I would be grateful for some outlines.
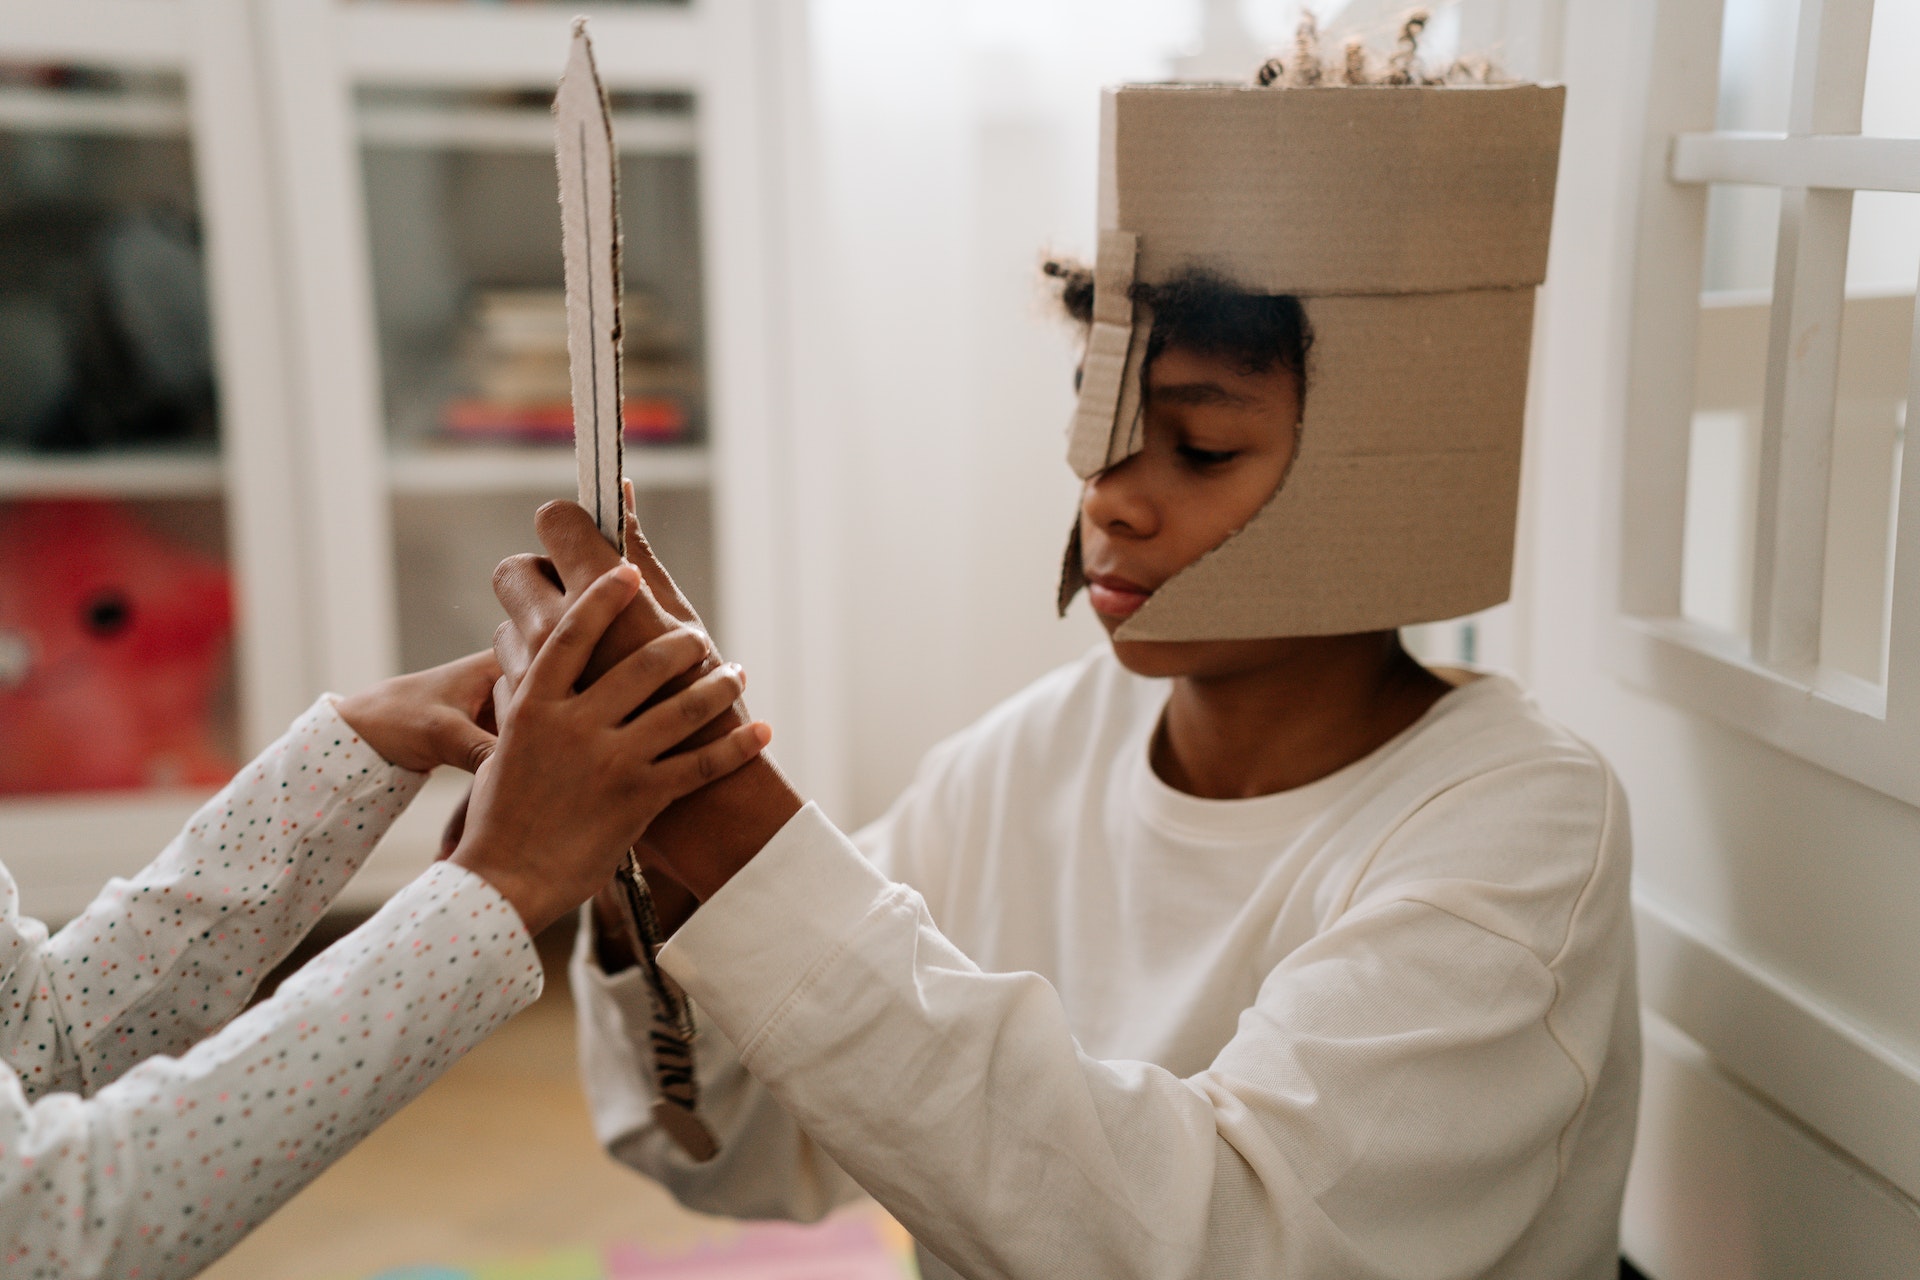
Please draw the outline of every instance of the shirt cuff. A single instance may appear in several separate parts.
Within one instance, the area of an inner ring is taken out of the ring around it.
[[[424,784],[430,775],[393,764],[380,755],[339,713],[338,704],[343,695],[326,691],[295,723],[296,730],[312,726],[316,731],[325,730],[338,741],[342,763],[351,769],[364,769],[370,772],[386,772],[396,783],[409,784],[414,791]]]
[[[650,997],[641,967],[637,963],[628,965],[616,973],[608,973],[599,963],[596,944],[598,926],[590,902],[580,909],[570,969],[570,981],[583,990],[582,995],[595,994],[603,996],[615,1005],[631,1027],[644,1028],[650,1016]]]
[[[757,1039],[788,1000],[808,983],[810,976],[840,953],[861,922],[911,890],[885,879],[811,801],[788,821],[758,853],[676,931],[659,953],[660,966],[691,996],[698,1008],[740,1048],[742,1062],[750,1062]]]

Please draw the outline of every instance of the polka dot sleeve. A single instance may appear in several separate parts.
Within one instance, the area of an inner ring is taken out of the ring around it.
[[[439,1075],[451,1062],[540,994],[542,973],[531,941],[513,908],[479,877],[442,862],[394,897],[373,919],[289,979],[274,995],[183,1055],[145,1060],[89,1098],[62,1092],[30,1102],[19,1078],[0,1065],[0,1274],[14,1280],[60,1277],[172,1280],[197,1274]]]
[[[21,919],[11,878],[0,877],[0,1056],[14,1069],[28,1098],[55,1091],[91,1093],[150,1055],[181,1052],[237,1015],[262,979],[316,922],[427,777],[390,765],[353,732],[324,697],[201,809],[156,860],[131,880],[113,879],[82,914],[49,940],[37,922]]]

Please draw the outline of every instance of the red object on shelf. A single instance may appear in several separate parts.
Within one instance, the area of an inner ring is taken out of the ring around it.
[[[471,441],[570,444],[573,439],[573,409],[570,401],[515,404],[476,398],[459,398],[448,401],[442,409],[441,428],[448,437]],[[682,404],[670,398],[627,396],[623,402],[624,437],[631,442],[667,443],[682,440],[687,430],[687,415]]]
[[[24,501],[0,506],[0,795],[223,784],[236,767],[214,744],[210,715],[232,628],[232,604],[228,573],[221,563],[159,535],[121,502],[77,499]]]

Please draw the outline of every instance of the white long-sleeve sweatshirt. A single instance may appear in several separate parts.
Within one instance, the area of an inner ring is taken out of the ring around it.
[[[1042,680],[930,754],[914,784],[884,818],[850,842],[810,805],[673,936],[660,961],[694,998],[704,1023],[696,1048],[719,1158],[691,1164],[650,1124],[645,995],[633,974],[602,975],[584,944],[576,961],[584,1071],[599,1133],[612,1152],[706,1211],[812,1218],[864,1187],[915,1234],[928,1276],[1611,1279],[1617,1268],[1617,1216],[1633,1135],[1639,1061],[1624,797],[1597,754],[1543,717],[1512,682],[1485,676],[1449,693],[1421,721],[1364,760],[1305,788],[1244,801],[1209,801],[1174,791],[1153,774],[1147,750],[1168,686],[1127,674],[1105,650]]]
[[[209,802],[156,860],[130,881],[113,880],[85,912],[54,935],[20,913],[16,885],[0,864],[0,1274],[11,1280],[172,1280],[197,1274],[541,991],[541,967],[519,915],[482,878],[441,862],[393,897],[374,918],[285,981],[272,998],[236,1018],[260,981],[315,923],[426,777],[388,765],[321,700]]]

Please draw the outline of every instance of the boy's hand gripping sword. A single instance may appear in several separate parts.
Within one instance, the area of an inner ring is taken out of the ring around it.
[[[575,19],[568,62],[555,98],[556,154],[562,219],[568,341],[580,502],[618,553],[626,555],[626,513],[622,490],[621,291],[617,153],[613,145],[611,116],[583,19]],[[656,1093],[653,1118],[691,1158],[705,1161],[718,1146],[698,1112],[698,1086],[692,1051],[694,1016],[685,995],[655,961],[663,937],[637,856],[630,850],[618,876],[629,939],[648,986],[653,1014],[648,1036]]]

